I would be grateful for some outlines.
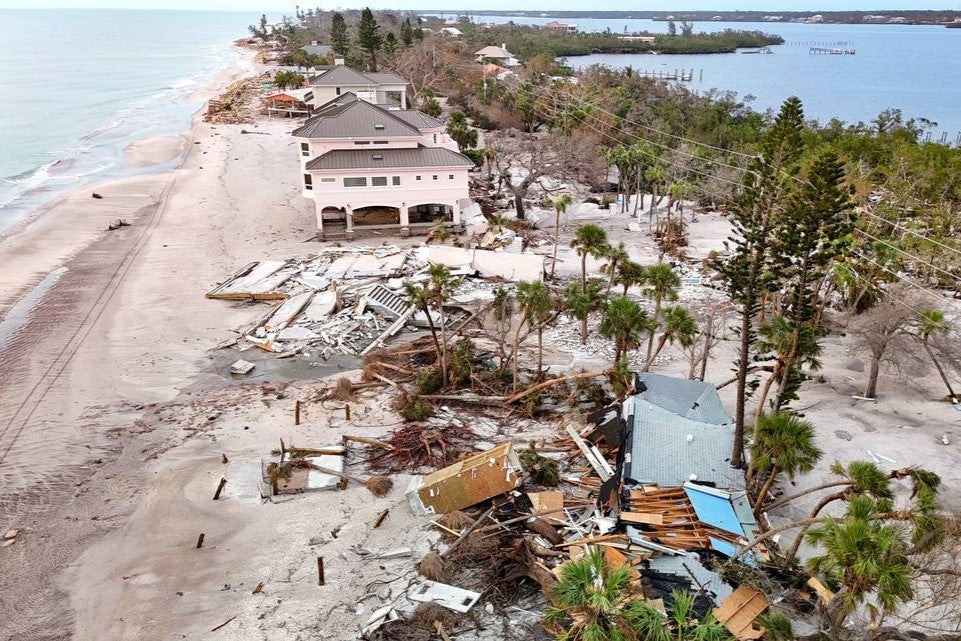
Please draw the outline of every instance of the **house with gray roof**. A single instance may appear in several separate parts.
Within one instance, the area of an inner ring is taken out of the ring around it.
[[[641,372],[638,376],[638,393],[627,399],[628,429],[627,445],[629,457],[624,466],[624,485],[657,485],[661,487],[678,487],[692,481],[727,490],[744,490],[745,484],[743,472],[730,466],[734,435],[734,422],[725,412],[714,386],[710,384]]]
[[[312,56],[316,56],[321,58],[325,58],[334,52],[331,45],[320,44],[316,41],[312,41],[310,44],[302,46],[301,50]]]
[[[395,74],[387,72],[361,72],[344,65],[342,59],[337,58],[333,66],[318,68],[317,74],[309,78],[308,82],[314,93],[315,105],[321,105],[345,93],[353,93],[358,99],[382,106],[407,109],[407,94],[408,82]]]
[[[350,90],[336,95],[317,107],[304,124],[293,131],[301,163],[303,196],[314,201],[318,234],[322,238],[349,235],[366,230],[395,230],[403,234],[426,231],[438,223],[460,225],[460,210],[469,206],[468,171],[475,163],[460,153],[456,142],[447,134],[444,122],[415,110],[391,109],[361,99]],[[348,79],[354,70],[344,67],[348,72],[337,71],[338,78]]]

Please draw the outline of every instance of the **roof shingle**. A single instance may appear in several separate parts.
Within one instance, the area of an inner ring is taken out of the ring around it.
[[[440,168],[471,167],[475,164],[467,157],[445,148],[433,148],[418,147],[410,148],[361,149],[355,150],[332,150],[307,162],[306,169],[314,171],[354,169],[405,168]]]

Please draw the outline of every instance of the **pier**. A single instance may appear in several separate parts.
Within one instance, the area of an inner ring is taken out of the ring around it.
[[[694,72],[693,68],[689,70],[683,69],[675,69],[673,72],[669,71],[647,71],[639,70],[635,71],[636,74],[643,77],[659,79],[669,81],[689,82],[693,80]],[[701,79],[703,79],[703,69],[701,72]]]
[[[856,55],[856,49],[831,48],[813,47],[809,49],[809,55]]]

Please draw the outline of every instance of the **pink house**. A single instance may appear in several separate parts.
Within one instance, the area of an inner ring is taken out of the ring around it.
[[[360,230],[393,229],[403,234],[426,230],[440,221],[459,226],[461,209],[469,205],[468,172],[474,163],[459,152],[456,142],[449,137],[442,122],[415,110],[389,110],[362,100],[348,92],[319,107],[311,118],[293,132],[301,159],[303,196],[315,201],[318,236],[350,234]]]

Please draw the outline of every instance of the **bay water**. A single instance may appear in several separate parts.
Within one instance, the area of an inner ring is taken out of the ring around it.
[[[759,23],[709,21],[694,23],[694,32],[714,32],[726,29],[754,30],[781,35],[786,44],[771,47],[771,55],[742,53],[698,55],[603,54],[567,57],[567,64],[577,69],[600,63],[615,68],[631,67],[638,72],[671,73],[679,69],[693,70],[693,80],[683,84],[699,94],[714,89],[734,91],[757,111],[776,110],[786,98],[795,95],[802,99],[806,115],[824,123],[834,117],[846,123],[869,122],[887,108],[900,109],[905,118],[927,119],[926,137],[956,145],[961,137],[961,30],[930,25]],[[643,31],[666,34],[667,22],[636,19],[601,19],[579,18],[560,21],[577,24],[579,31],[610,31],[615,34]],[[550,17],[474,16],[474,22],[542,24],[555,19]],[[811,55],[811,48],[855,49],[855,55]]]

